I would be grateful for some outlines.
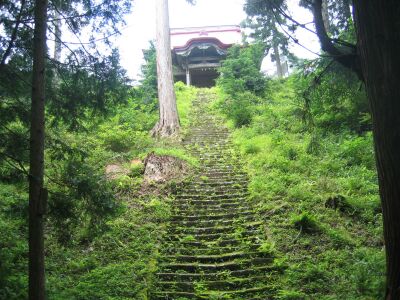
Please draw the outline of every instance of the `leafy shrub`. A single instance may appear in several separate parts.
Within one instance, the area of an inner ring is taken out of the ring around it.
[[[225,96],[223,102],[219,103],[221,108],[229,119],[233,121],[235,127],[238,128],[249,125],[251,123],[254,116],[254,103],[258,103],[256,102],[260,100],[256,96],[249,92],[243,92],[234,95],[236,96]]]
[[[264,56],[264,47],[261,43],[257,44],[249,45],[243,48],[237,44],[229,49],[227,57],[222,63],[220,70],[221,75],[218,79],[217,83],[223,88],[225,92],[231,96],[234,96],[238,93],[248,91],[261,96],[264,92],[266,83],[266,79],[260,71],[261,63]]]

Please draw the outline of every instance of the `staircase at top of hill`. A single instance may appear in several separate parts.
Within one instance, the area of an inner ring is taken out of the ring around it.
[[[195,177],[180,188],[174,202],[174,211],[160,255],[157,289],[154,294],[154,299],[273,299],[272,285],[274,271],[273,258],[269,251],[262,251],[265,234],[264,225],[259,221],[248,200],[247,177],[236,156],[229,138],[229,132],[218,118],[210,114],[207,109],[211,95],[204,91],[199,93],[193,104],[192,121],[189,132],[184,142],[185,146],[192,154],[197,156],[201,162]]]

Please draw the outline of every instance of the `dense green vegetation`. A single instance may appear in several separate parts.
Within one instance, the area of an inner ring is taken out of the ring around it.
[[[327,133],[316,141],[314,136],[305,130],[300,118],[296,114],[297,106],[292,103],[293,95],[288,89],[292,82],[282,83],[278,82],[274,83],[275,91],[269,102],[257,105],[254,109],[258,112],[250,126],[234,130],[234,141],[243,155],[251,178],[250,189],[253,200],[269,229],[268,234],[287,269],[282,277],[281,289],[282,299],[298,299],[294,295],[310,296],[320,299],[377,299],[383,292],[384,253],[382,249],[382,233],[380,204],[372,148],[372,138],[370,132],[360,136],[345,131],[338,134]]]
[[[249,188],[252,202],[267,227],[265,249],[275,257],[274,264],[282,271],[273,282],[279,299],[380,299],[384,286],[384,258],[380,207],[370,128],[370,120],[364,94],[356,79],[337,66],[331,68],[318,85],[314,85],[314,77],[296,73],[286,80],[265,79],[257,73],[257,46],[242,49],[234,48],[223,67],[224,74],[214,91],[218,96],[213,103],[213,113],[223,116],[233,131],[233,140],[250,177]],[[155,101],[142,97],[147,93],[133,88],[126,100],[114,107],[108,116],[98,115],[89,121],[82,118],[81,125],[86,129],[71,131],[68,123],[59,121],[56,134],[50,129],[46,154],[47,184],[51,192],[46,230],[46,248],[48,292],[49,299],[146,299],[153,287],[159,245],[169,217],[171,198],[168,188],[157,194],[141,192],[143,166],[140,161],[150,152],[177,156],[194,165],[199,163],[186,153],[177,142],[156,142],[147,134],[157,120]],[[19,299],[27,297],[26,184],[22,176],[13,175],[14,167],[2,163],[0,226],[1,288],[0,299]],[[191,102],[197,91],[178,82],[175,86],[183,132],[191,121]],[[109,165],[122,166],[126,171],[108,180],[105,171]],[[10,124],[14,130],[24,131],[22,124],[15,122]],[[242,63],[249,67],[240,69]]]
[[[196,260],[232,262],[240,267],[255,258],[269,271],[255,287],[266,290],[277,299],[383,299],[385,292],[385,258],[381,210],[373,146],[371,114],[360,72],[326,56],[316,60],[299,62],[288,52],[288,39],[276,25],[295,31],[297,25],[281,16],[272,22],[279,9],[287,9],[285,1],[255,1],[247,1],[248,25],[254,29],[255,43],[232,47],[222,65],[216,87],[200,93],[208,99],[197,106],[204,110],[194,115],[193,102],[199,90],[179,82],[175,84],[181,128],[180,137],[173,139],[154,139],[148,134],[158,120],[156,63],[154,45],[144,52],[143,79],[139,87],[132,87],[119,63],[118,51],[112,50],[102,56],[81,44],[65,58],[65,63],[47,58],[45,174],[45,186],[49,192],[45,226],[46,292],[49,299],[149,299],[158,286],[157,272],[167,249],[160,249],[168,237],[168,224],[174,212],[174,196],[179,188],[188,203],[192,195],[175,180],[158,184],[144,181],[144,160],[151,153],[179,158],[196,171],[202,186],[192,180],[189,190],[196,197],[217,196],[216,208],[199,203],[185,212],[204,218],[208,227],[178,223],[174,230],[193,231],[183,238],[174,240],[175,244],[196,242],[201,233],[211,234],[211,242],[194,256],[191,248],[182,248],[186,261]],[[32,29],[18,30],[19,22],[11,20],[8,11],[20,18],[32,18],[32,3],[17,5],[12,1],[5,1],[0,13],[6,38],[1,37],[0,90],[0,299],[26,299],[28,287],[28,224],[29,108],[31,88]],[[102,5],[94,10],[85,2],[82,7],[89,9],[80,23],[67,24],[75,34],[90,27],[93,33],[91,44],[104,25],[104,34],[112,34],[131,4],[111,1],[115,14],[103,14],[108,9]],[[347,0],[329,7],[339,10],[325,35],[346,55],[355,51],[355,35]],[[268,78],[259,72],[263,56],[272,49],[275,62],[280,53],[290,56],[295,66],[289,78]],[[204,213],[225,212],[231,206],[257,220],[235,219],[233,214],[224,217],[221,224],[210,223]],[[235,227],[233,243],[238,241],[249,253],[231,252],[234,247],[220,247],[212,235],[222,235]],[[208,295],[213,299],[234,299],[233,293],[211,291],[201,280],[194,285],[194,294]],[[57,12],[50,8],[52,17],[63,12],[66,20],[75,17],[80,2],[76,1]],[[247,282],[223,269],[223,284],[233,287]],[[230,202],[229,193],[240,193],[240,206]],[[195,123],[201,125],[191,137],[188,128]],[[199,172],[201,164],[218,181]],[[190,156],[188,149],[200,152],[200,157]],[[230,189],[223,189],[217,184],[230,184]],[[302,6],[310,8],[308,1],[301,1]],[[230,131],[220,125],[221,118]],[[208,146],[199,147],[208,138]],[[173,265],[176,257],[168,257]]]
[[[215,112],[225,115],[233,131],[233,140],[241,154],[251,179],[249,186],[252,200],[268,227],[267,237],[272,241],[280,263],[286,268],[278,284],[279,299],[380,299],[384,293],[384,271],[385,267],[382,234],[382,220],[370,125],[365,93],[359,86],[358,80],[341,67],[333,65],[327,73],[323,66],[318,68],[314,72],[320,81],[316,86],[314,77],[296,73],[287,79],[279,80],[269,80],[266,85],[265,97],[247,94],[247,101],[243,102],[243,93],[231,93],[230,85],[220,81],[220,87],[216,89],[219,97],[214,104]],[[237,104],[245,110],[233,110]],[[321,68],[326,74],[320,77]],[[243,79],[248,74],[244,70]],[[223,66],[230,66],[229,62]]]
[[[132,94],[126,102],[117,107],[111,117],[97,117],[85,122],[85,131],[69,131],[60,126],[56,137],[48,137],[51,143],[46,151],[47,162],[46,171],[48,179],[46,183],[50,191],[49,208],[46,229],[46,254],[48,289],[48,299],[146,299],[147,291],[151,288],[158,242],[163,231],[163,224],[169,214],[168,188],[158,188],[161,194],[141,193],[140,189],[143,178],[143,165],[140,161],[150,152],[175,156],[188,161],[189,164],[197,164],[195,160],[184,152],[178,144],[156,142],[147,134],[157,120],[157,112],[154,108],[154,101],[145,105],[141,98],[134,97],[141,92],[133,89]],[[27,220],[26,183],[23,178],[14,178],[12,182],[4,177],[14,169],[2,163],[0,222],[0,255],[1,259],[0,286],[0,299],[25,299],[27,290]],[[188,112],[196,90],[177,82],[176,86],[178,106],[182,124],[188,123]],[[106,167],[112,165],[120,166],[124,171],[107,180]]]

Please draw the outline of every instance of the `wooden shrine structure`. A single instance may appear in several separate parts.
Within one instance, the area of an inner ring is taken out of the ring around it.
[[[215,80],[218,76],[217,70],[220,66],[222,61],[226,56],[228,48],[235,44],[240,44],[242,36],[240,27],[235,25],[223,25],[221,26],[193,27],[187,28],[171,28],[170,34],[171,38],[172,57],[174,77],[175,81],[183,81],[188,85],[192,85],[200,87],[209,87],[215,85]]]

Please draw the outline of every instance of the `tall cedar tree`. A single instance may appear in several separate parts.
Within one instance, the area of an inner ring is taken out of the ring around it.
[[[158,0],[156,3],[156,42],[157,64],[158,91],[159,103],[159,120],[152,130],[152,134],[155,136],[166,137],[176,135],[180,126],[173,83],[172,62],[170,42],[169,16],[168,7],[168,0]]]
[[[383,215],[387,270],[387,285],[386,300],[392,300],[400,299],[400,158],[400,91],[398,86],[400,81],[400,24],[399,20],[400,10],[400,2],[396,0],[377,1],[371,0],[354,0],[355,19],[357,31],[358,51],[361,63],[361,68],[368,95],[372,116],[376,158]]]
[[[44,149],[45,127],[45,66],[46,44],[47,18],[47,0],[36,0],[35,5],[35,24],[33,50],[32,92],[31,113],[30,142],[30,158],[29,181],[29,300],[45,300],[45,281],[44,258],[44,239],[43,235],[44,227],[44,214],[47,197],[47,191],[43,188],[44,166]]]

